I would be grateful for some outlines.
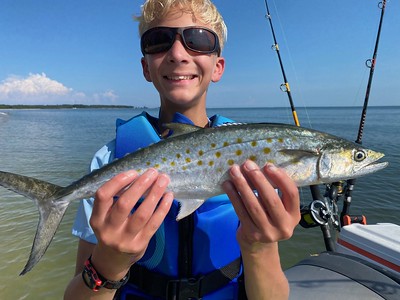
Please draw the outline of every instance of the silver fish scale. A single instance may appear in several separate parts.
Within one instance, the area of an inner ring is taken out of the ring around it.
[[[270,162],[278,165],[293,164],[293,158],[279,151],[283,149],[298,149],[300,144],[304,143],[304,147],[310,148],[310,131],[299,130],[295,132],[282,130],[280,126],[280,132],[272,130],[260,130],[259,126],[252,126],[246,125],[236,125],[231,127],[206,129],[182,136],[171,138],[166,144],[161,143],[153,146],[158,147],[157,156],[146,157],[137,171],[141,173],[145,169],[153,167],[170,175],[173,179],[170,185],[170,189],[175,192],[177,197],[194,198],[200,195],[212,196],[223,192],[219,186],[227,177],[227,170],[234,164],[241,164],[247,159],[253,160],[260,165]]]
[[[178,197],[191,199],[209,197],[222,193],[220,185],[227,177],[227,172],[233,164],[241,164],[247,159],[253,160],[261,166],[268,162],[284,168],[287,173],[299,186],[320,183],[319,173],[320,153],[339,149],[353,149],[356,144],[325,133],[291,125],[290,124],[244,124],[202,129],[195,129],[188,133],[174,136],[135,152],[102,168],[97,179],[93,180],[97,175],[95,170],[88,178],[89,183],[83,178],[76,183],[86,190],[87,194],[94,193],[100,185],[118,173],[134,168],[140,174],[149,168],[154,168],[169,175],[171,179],[169,188]],[[321,161],[328,166],[331,161]]]

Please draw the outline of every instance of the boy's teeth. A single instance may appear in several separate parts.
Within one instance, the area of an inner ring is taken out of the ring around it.
[[[193,76],[186,76],[180,75],[182,76],[169,76],[168,79],[173,80],[189,80],[193,78]]]

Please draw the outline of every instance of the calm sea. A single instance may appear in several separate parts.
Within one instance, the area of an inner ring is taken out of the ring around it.
[[[79,109],[75,110],[0,110],[0,170],[23,174],[61,185],[66,185],[86,174],[91,157],[96,150],[114,137],[114,124],[117,117],[127,119],[141,111],[124,109]],[[0,188],[0,299],[61,299],[65,286],[73,274],[74,269],[77,241],[70,233],[77,206],[77,202],[71,204],[53,241],[41,262],[31,272],[21,277],[17,276],[26,263],[37,226],[38,214],[35,205],[29,200]],[[363,145],[386,153],[386,160],[390,163],[389,167],[375,174],[358,179],[353,196],[352,212],[366,215],[369,223],[388,222],[400,224],[400,107],[371,107],[368,111],[363,137]],[[298,110],[299,118],[303,126],[325,131],[354,141],[357,137],[361,108],[309,108]],[[309,255],[325,249],[319,228],[306,229],[298,227],[292,240],[282,242],[280,246],[283,264],[286,268]],[[210,109],[209,114],[219,113],[241,122],[270,122],[293,123],[290,109],[282,108],[252,108],[236,109]],[[309,190],[304,187],[301,191],[303,204],[307,204],[310,198]],[[158,114],[156,110],[149,110],[154,115]]]

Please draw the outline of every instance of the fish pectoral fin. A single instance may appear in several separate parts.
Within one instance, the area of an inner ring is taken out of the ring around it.
[[[278,151],[287,158],[283,160],[282,161],[278,166],[284,168],[285,168],[290,165],[298,163],[303,160],[305,160],[308,158],[315,158],[319,156],[319,152],[310,150],[294,149],[283,149]]]
[[[180,202],[180,207],[179,212],[176,218],[177,222],[178,221],[184,218],[192,213],[202,205],[205,201],[204,199],[187,199],[183,200],[178,200],[179,204]]]
[[[171,137],[175,137],[177,136],[186,134],[200,130],[203,128],[194,125],[179,123],[168,123],[164,124],[165,127],[173,131]]]
[[[313,157],[318,156],[321,154],[317,151],[310,150],[296,149],[282,149],[277,152],[279,152],[284,155],[291,157],[296,160],[300,160],[300,159],[308,157]]]

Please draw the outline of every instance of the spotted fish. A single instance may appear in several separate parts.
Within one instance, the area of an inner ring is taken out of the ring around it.
[[[38,207],[40,215],[38,226],[29,259],[21,275],[31,270],[45,253],[70,202],[93,196],[97,189],[116,174],[132,169],[141,174],[148,168],[154,168],[169,175],[171,179],[169,188],[180,203],[180,210],[177,216],[177,221],[189,215],[204,203],[205,199],[223,193],[221,185],[228,177],[228,170],[234,164],[240,164],[249,159],[260,165],[270,162],[284,169],[298,186],[304,186],[337,181],[357,177],[374,172],[387,166],[387,162],[377,163],[384,155],[364,148],[359,145],[331,135],[313,130],[284,124],[240,124],[210,128],[199,128],[194,126],[174,123],[168,125],[174,133],[171,137],[145,148],[140,149],[93,172],[66,187],[62,187],[32,178],[11,173],[0,172],[0,185],[8,189],[34,200]]]

